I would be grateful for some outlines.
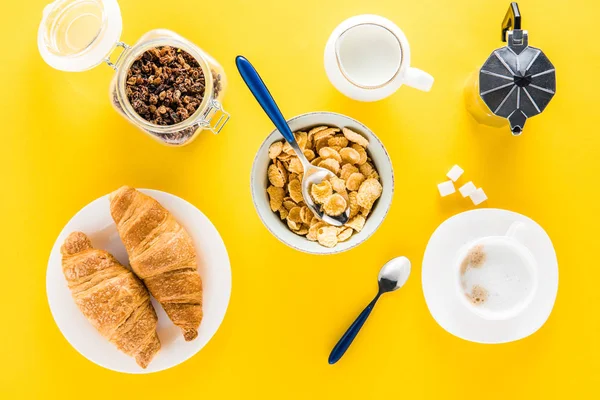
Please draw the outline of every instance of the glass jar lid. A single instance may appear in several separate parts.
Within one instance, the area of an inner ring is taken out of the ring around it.
[[[43,15],[38,32],[38,49],[45,62],[54,68],[63,71],[76,72],[88,70],[100,64],[108,58],[119,40],[122,30],[122,19],[120,9],[116,0],[56,0],[44,8]]]

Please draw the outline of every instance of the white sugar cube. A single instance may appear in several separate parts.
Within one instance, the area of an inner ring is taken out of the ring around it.
[[[468,182],[459,188],[459,191],[464,198],[471,195],[477,189],[475,185],[471,182],[473,181],[470,181]]]
[[[457,181],[463,173],[464,171],[462,168],[455,164],[447,174],[447,177],[453,181]]]
[[[455,193],[456,190],[452,181],[448,181],[438,184],[438,189],[440,193],[441,196],[444,197],[449,195]]]
[[[484,189],[479,188],[470,194],[469,196],[475,205],[478,205],[487,200],[487,197],[483,190]]]

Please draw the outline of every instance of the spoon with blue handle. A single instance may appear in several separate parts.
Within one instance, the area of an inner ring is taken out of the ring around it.
[[[392,259],[383,266],[378,275],[378,285],[379,289],[377,295],[361,313],[348,329],[333,349],[328,360],[329,364],[334,364],[340,360],[355,338],[369,316],[379,298],[385,293],[397,290],[404,285],[410,275],[411,265],[409,259],[403,256]]]
[[[299,146],[292,131],[263,81],[257,71],[247,59],[239,55],[236,59],[236,64],[242,78],[260,105],[279,131],[295,152],[303,167],[302,194],[306,204],[316,217],[327,223],[334,226],[342,226],[349,220],[349,209],[337,216],[330,216],[324,213],[314,202],[309,193],[313,184],[318,184],[325,179],[335,175],[327,169],[318,167],[311,164],[306,158],[302,150]]]

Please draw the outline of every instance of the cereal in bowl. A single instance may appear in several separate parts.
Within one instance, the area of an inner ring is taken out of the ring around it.
[[[358,133],[346,128],[341,129],[327,126],[319,126],[306,131],[298,131],[293,134],[308,160],[314,165],[330,170],[335,175],[318,184],[312,185],[309,191],[314,202],[325,214],[335,217],[349,210],[349,220],[343,227],[334,227],[318,219],[304,203],[301,188],[303,171],[301,163],[289,145],[284,141],[273,142],[269,149],[270,164],[267,171],[269,184],[267,190],[272,211],[278,213],[281,219],[291,231],[323,246],[331,248],[342,242],[347,241],[353,234],[361,231],[375,202],[382,195],[382,187],[378,173],[367,152],[368,140]]]

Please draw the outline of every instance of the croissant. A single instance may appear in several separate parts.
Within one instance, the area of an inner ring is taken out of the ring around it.
[[[150,297],[147,290],[134,274],[123,266],[108,252],[93,248],[90,240],[83,232],[73,232],[67,238],[61,248],[62,260],[62,269],[75,303],[84,315],[100,333],[124,353],[133,357],[142,368],[146,368],[161,346],[156,330],[157,324],[157,315],[150,301]]]
[[[166,209],[154,199],[130,187],[125,186],[110,194],[110,211],[129,256],[130,263],[134,272],[142,279],[152,295],[158,300],[173,323],[180,328],[186,341],[195,339],[203,316],[202,307],[202,281],[197,269],[197,256],[190,236]]]

